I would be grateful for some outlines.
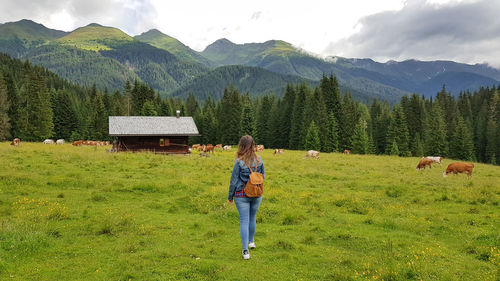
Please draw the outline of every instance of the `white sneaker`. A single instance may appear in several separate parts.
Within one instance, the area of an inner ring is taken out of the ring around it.
[[[243,250],[242,255],[243,255],[243,259],[247,260],[250,259],[250,254],[248,250]]]
[[[255,249],[256,247],[255,242],[249,242],[248,247],[249,245],[249,249]]]

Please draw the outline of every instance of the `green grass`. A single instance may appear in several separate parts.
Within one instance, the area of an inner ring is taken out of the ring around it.
[[[87,26],[79,28],[67,35],[55,41],[61,44],[81,49],[90,51],[111,50],[113,45],[133,41],[133,38],[117,28],[107,27],[92,24]]]
[[[322,154],[319,160],[304,159],[304,152],[291,151],[274,158],[270,149],[261,153],[266,166],[266,177],[264,199],[259,211],[256,238],[257,249],[251,251],[252,258],[248,261],[242,260],[237,209],[226,202],[229,179],[235,152],[219,152],[209,158],[197,156],[166,156],[143,153],[108,154],[101,148],[44,145],[23,142],[17,149],[6,143],[0,144],[0,280],[307,280],[498,280],[500,264],[500,167],[475,163],[474,176],[470,180],[464,175],[442,177],[442,170],[452,161],[445,158],[443,166],[420,172],[415,171],[418,158]]]

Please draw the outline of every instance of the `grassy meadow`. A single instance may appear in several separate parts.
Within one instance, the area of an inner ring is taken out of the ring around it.
[[[273,156],[271,149],[260,153],[265,163],[266,175],[264,198],[257,218],[256,249],[251,251],[251,260],[245,261],[241,256],[238,215],[235,206],[227,203],[228,184],[235,152],[217,152],[208,159],[195,153],[189,156],[142,153],[106,153],[103,148],[44,145],[24,142],[17,148],[0,142],[0,280],[378,280],[500,280],[500,167],[475,163],[474,175],[470,180],[464,175],[442,177],[442,172],[451,160],[445,159],[442,167],[436,164],[432,170],[416,171],[417,158],[331,154],[321,154],[320,159],[305,159],[303,151],[285,151],[285,155]]]

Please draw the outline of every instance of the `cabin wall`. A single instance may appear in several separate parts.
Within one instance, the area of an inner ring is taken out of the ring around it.
[[[157,153],[189,153],[188,138],[187,136],[162,136],[164,137],[156,136],[119,136],[118,139],[119,151],[149,151]]]

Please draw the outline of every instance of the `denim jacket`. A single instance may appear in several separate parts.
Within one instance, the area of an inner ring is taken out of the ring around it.
[[[237,191],[241,191],[244,188],[246,183],[249,179],[250,171],[247,165],[243,161],[239,159],[235,159],[233,170],[231,176],[228,195],[228,200],[233,200],[234,195]],[[259,159],[259,163],[257,166],[257,172],[262,173],[265,179],[264,165],[261,157],[257,156]],[[255,171],[256,161],[255,159],[251,167],[253,171]]]

